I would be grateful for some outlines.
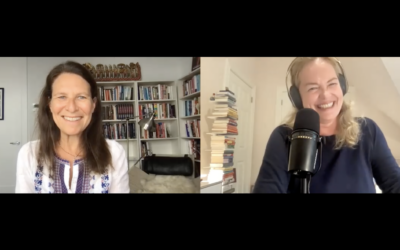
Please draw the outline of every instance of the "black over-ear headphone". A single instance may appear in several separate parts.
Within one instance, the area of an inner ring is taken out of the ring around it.
[[[292,66],[297,59],[299,59],[299,57],[295,58],[289,66],[287,71],[286,78],[286,86],[288,93],[288,95],[294,107],[300,110],[301,108],[302,110],[303,106],[301,98],[300,93],[295,83],[294,84],[295,79],[291,79],[291,84],[290,90],[287,83],[288,77],[291,72],[291,70]],[[338,75],[338,79],[343,93],[343,97],[347,92],[348,88],[348,83],[344,73],[344,71],[340,61],[336,58],[334,58],[341,71]]]

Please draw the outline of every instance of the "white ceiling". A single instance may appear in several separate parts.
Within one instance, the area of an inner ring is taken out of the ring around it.
[[[400,57],[381,57],[382,62],[385,67],[399,93],[400,93]]]

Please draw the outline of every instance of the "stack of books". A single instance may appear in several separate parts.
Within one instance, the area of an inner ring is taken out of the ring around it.
[[[228,89],[219,91],[219,93],[215,94],[212,99],[215,103],[214,109],[210,118],[214,120],[210,135],[211,135],[211,155],[210,172],[209,177],[214,178],[216,176],[223,181],[222,185],[223,193],[232,193],[235,191],[236,177],[236,173],[233,161],[235,144],[238,133],[237,125],[238,117],[235,94]]]

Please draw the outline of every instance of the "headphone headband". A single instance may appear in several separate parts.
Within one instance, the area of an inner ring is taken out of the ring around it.
[[[288,68],[285,81],[288,94],[289,97],[294,107],[300,109],[300,103],[296,104],[296,100],[292,97],[291,91],[293,88],[297,89],[297,86],[291,86],[290,91],[287,83],[289,75],[291,72],[291,71],[293,64],[299,59],[304,57],[296,57],[291,63]],[[339,80],[344,96],[346,93],[348,88],[348,84],[347,79],[345,75],[345,73],[340,61],[335,57],[333,57],[336,63],[339,67],[341,71],[339,74]],[[293,83],[293,81],[295,80],[291,79]]]

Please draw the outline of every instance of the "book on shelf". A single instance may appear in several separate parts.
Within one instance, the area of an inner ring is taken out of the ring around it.
[[[133,87],[129,86],[125,86],[119,85],[120,86],[110,87],[102,86],[98,87],[99,95],[100,93],[100,100],[103,101],[108,101],[129,100],[133,100],[134,98],[134,94]]]
[[[185,116],[189,116],[200,115],[200,102],[198,97],[194,97],[192,100],[186,100],[184,101],[185,105]]]
[[[139,119],[147,118],[151,115],[150,114],[154,113],[155,119],[167,119],[176,118],[176,113],[175,104],[167,103],[147,103],[145,104],[139,104]]]
[[[141,156],[151,155],[149,143],[146,141],[141,141]]]
[[[200,68],[201,62],[200,64],[201,57],[193,57],[192,60],[192,71],[196,70],[196,69]]]
[[[195,160],[200,160],[200,140],[198,139],[191,139],[189,140],[188,141],[189,154],[192,155],[193,155]]]
[[[174,90],[173,86],[158,84],[159,85],[143,86],[138,86],[138,100],[143,100],[141,101],[150,100],[170,100],[175,98],[173,92],[174,94]]]
[[[134,118],[134,108],[133,104],[115,104],[113,105],[104,105],[101,107],[102,111],[102,119],[105,120],[120,120],[128,118]]]
[[[200,119],[196,119],[192,120],[187,120],[185,121],[185,125],[186,133],[187,137],[200,137]]]
[[[156,126],[156,131],[154,132],[149,132],[148,130],[144,130],[144,128],[142,128],[140,129],[140,133],[141,139],[146,139],[165,138],[169,138],[171,137],[167,128],[167,126],[165,122],[155,122]]]
[[[212,99],[215,103],[211,116],[213,123],[211,131],[211,160],[210,167],[211,169],[221,171],[222,177],[223,192],[226,193],[234,192],[236,180],[236,169],[234,166],[234,152],[236,141],[236,135],[238,135],[238,113],[237,111],[235,94],[227,89],[215,94]]]
[[[183,89],[182,87],[183,94],[182,92],[183,96],[185,96],[190,95],[195,93],[200,92],[200,74],[196,74],[198,75],[194,75],[191,79],[183,81]]]
[[[124,121],[124,123],[120,122],[122,123],[103,123],[103,136],[107,139],[115,140],[118,139],[128,139],[136,139],[136,134],[135,123],[131,122],[127,125]]]

